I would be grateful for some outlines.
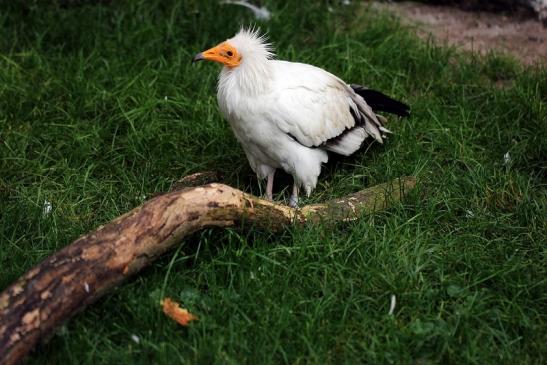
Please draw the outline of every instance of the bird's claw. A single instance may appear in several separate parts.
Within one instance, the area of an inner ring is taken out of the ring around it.
[[[289,199],[289,203],[288,205],[292,208],[298,208],[298,200],[299,200],[297,196],[291,195]]]

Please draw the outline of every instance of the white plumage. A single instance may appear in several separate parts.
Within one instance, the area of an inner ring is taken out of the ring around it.
[[[321,167],[328,159],[328,151],[348,156],[357,151],[369,135],[382,144],[384,132],[389,132],[366,101],[350,86],[329,72],[311,65],[278,60],[274,60],[271,46],[257,31],[242,29],[236,36],[203,53],[198,54],[193,60],[209,59],[225,65],[220,73],[217,96],[220,110],[230,124],[237,139],[241,144],[252,168],[260,179],[268,178],[267,197],[272,198],[273,177],[276,169],[281,168],[293,176],[295,183],[290,203],[293,207],[297,202],[298,187],[303,187],[308,196],[316,186]],[[398,103],[378,92],[373,92],[385,97],[382,102],[390,101]]]

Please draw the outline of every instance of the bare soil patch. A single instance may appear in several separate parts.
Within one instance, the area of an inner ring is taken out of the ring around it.
[[[478,11],[470,12],[449,6],[431,5],[413,2],[398,2],[396,3],[376,3],[375,6],[392,11],[401,17],[406,24],[418,24],[418,34],[422,37],[428,37],[432,34],[437,40],[466,50],[485,54],[494,50],[508,53],[525,64],[546,63],[547,57],[547,29],[536,19],[522,16],[522,14],[510,15]]]

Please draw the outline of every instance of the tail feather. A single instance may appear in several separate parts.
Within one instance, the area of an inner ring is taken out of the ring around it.
[[[387,134],[393,133],[384,126],[387,122],[386,118],[375,112],[383,111],[395,114],[401,116],[410,116],[410,107],[403,103],[395,100],[378,91],[367,89],[359,85],[352,84],[350,87],[356,92],[350,96],[350,105],[349,110],[355,122],[354,127],[347,129],[337,136],[326,141],[319,146],[323,149],[341,155],[348,156],[360,149],[363,143],[369,136],[375,139],[378,142],[382,144]]]
[[[356,94],[360,95],[371,108],[374,112],[381,111],[391,113],[400,116],[406,117],[410,115],[410,108],[409,106],[386,95],[378,91],[366,88],[360,85],[353,84],[349,86],[354,90]]]

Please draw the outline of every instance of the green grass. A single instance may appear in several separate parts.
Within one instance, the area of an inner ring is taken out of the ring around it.
[[[350,159],[340,159],[325,168],[317,190],[308,201],[321,201],[404,175],[417,175],[420,189],[387,211],[333,227],[317,225],[291,227],[276,235],[249,227],[204,230],[74,318],[29,357],[30,364],[199,363],[349,363],[412,363],[539,364],[547,362],[547,283],[546,240],[547,72],[545,66],[524,68],[506,57],[494,54],[481,58],[420,41],[394,19],[362,8],[333,6],[334,13],[319,2],[303,0],[286,4],[267,2],[275,17],[262,26],[276,46],[280,58],[316,64],[347,80],[382,90],[412,104],[413,118],[389,123],[395,134],[384,146],[376,145]],[[255,22],[245,10],[231,6],[217,6],[216,2],[140,0],[62,8],[31,1],[2,3],[0,11],[0,290],[6,287],[33,265],[78,237],[134,207],[188,173],[213,169],[225,172],[225,183],[259,194],[259,188],[242,151],[216,107],[215,84],[219,68],[212,64],[189,65],[192,55],[233,35],[241,25]],[[169,295],[200,316],[200,321],[184,329],[162,315],[158,303],[162,295]],[[394,315],[388,315],[391,294],[398,298]],[[45,200],[54,206],[50,215],[42,214]],[[512,162],[504,164],[504,153],[510,152]]]

